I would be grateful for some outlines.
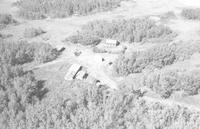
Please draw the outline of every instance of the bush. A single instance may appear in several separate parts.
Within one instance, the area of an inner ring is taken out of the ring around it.
[[[175,48],[174,46],[170,46],[166,44],[162,44],[164,45],[158,45],[154,47],[149,49],[149,50],[137,53],[134,52],[131,57],[127,57],[123,55],[122,55],[116,60],[114,68],[116,73],[119,75],[127,75],[133,73],[139,73],[148,68],[151,67],[160,69],[167,65],[169,65],[173,64],[176,58],[175,53]]]
[[[40,28],[26,28],[24,32],[24,37],[27,38],[33,38],[42,34],[47,33],[45,31]]]
[[[195,53],[199,53],[200,51],[200,43],[196,41],[193,41],[189,42],[182,42],[176,43],[172,45],[165,44],[161,45],[157,45],[154,47],[142,52],[137,53],[133,52],[132,55],[133,56],[127,57],[124,55],[119,56],[119,57],[116,61],[114,67],[115,70],[114,70],[117,74],[122,76],[127,75],[133,73],[139,73],[145,70],[149,70],[160,69],[167,65],[170,65],[174,63],[179,61],[183,61],[189,59]]]
[[[161,15],[160,14],[160,18],[163,20],[173,19],[177,17],[176,16],[174,12],[172,11],[170,11],[165,13]]]
[[[170,97],[173,92],[176,91],[183,91],[187,94],[190,95],[194,95],[198,94],[198,90],[200,89],[200,81],[199,76],[200,78],[200,72],[195,70],[193,71],[185,71],[177,69],[165,69],[167,70],[156,71],[148,75],[147,76],[145,80],[145,85],[152,89],[154,91],[161,95],[162,97],[166,98]]]
[[[36,80],[34,76],[33,72],[23,71],[21,66],[12,66],[8,64],[0,64],[0,73],[1,71],[0,78],[0,124],[1,128],[23,128],[21,121],[26,120],[24,119],[25,115],[26,110],[27,111],[28,107],[34,105],[34,104],[39,102],[40,98],[44,96],[41,95],[44,95],[44,90],[42,85],[40,85],[40,81]]]
[[[114,8],[118,6],[122,0],[78,0],[50,0],[52,1],[46,0],[21,0],[14,5],[17,5],[19,8],[19,15],[28,19],[42,19],[50,16],[51,17],[65,17],[70,16],[74,14],[86,15],[87,14],[96,11],[101,11],[108,10]]]
[[[41,63],[42,63],[54,60],[59,54],[59,52],[50,45],[49,44],[41,43],[35,43],[19,42],[13,43],[15,42],[8,42],[0,41],[0,62],[5,63],[3,64],[20,65],[26,63],[28,63],[34,61]]]
[[[194,9],[183,9],[181,13],[182,16],[187,19],[192,20],[200,20],[200,9],[198,8]]]
[[[0,14],[0,25],[6,25],[16,23],[17,21],[13,19],[12,15],[8,14]]]
[[[116,39],[120,41],[134,42],[138,42],[147,41],[151,39],[160,39],[160,40],[164,39],[164,41],[169,40],[168,38],[174,38],[175,34],[171,29],[163,25],[157,25],[154,21],[147,19],[146,19],[142,18],[144,19],[140,19],[120,20],[115,20],[111,22],[105,21],[96,21],[89,23],[83,27],[80,33],[78,33],[76,37],[82,37],[84,40],[85,38],[87,39],[85,35],[90,35],[101,38],[107,38]]]
[[[28,107],[33,105],[43,98],[45,94],[42,83],[38,80],[35,77],[32,71],[24,71],[22,64],[28,62],[33,58],[32,56],[34,52],[34,51],[33,47],[29,44],[24,42],[13,43],[9,42],[0,41],[0,96],[0,127],[9,129],[10,128],[24,128],[20,125],[22,125],[21,121],[25,120],[25,112]]]
[[[16,24],[18,22],[14,19],[13,19],[12,15],[8,14],[0,14],[0,30],[4,28],[8,25],[12,24]]]
[[[167,105],[163,102],[151,101],[146,100],[138,96],[137,94],[129,92],[111,92],[107,97],[106,94],[105,89],[98,88],[95,86],[91,86],[79,84],[76,86],[76,90],[72,90],[73,94],[66,97],[55,97],[56,99],[52,101],[47,101],[40,103],[27,107],[23,117],[20,119],[16,119],[12,120],[12,124],[15,128],[24,127],[28,128],[35,127],[35,129],[45,128],[58,129],[56,128],[78,129],[78,128],[85,129],[89,128],[94,129],[129,129],[133,128],[138,129],[154,129],[158,128],[163,129],[188,129],[190,128],[195,129],[199,129],[200,114],[199,111],[178,105],[174,104]],[[11,122],[4,122],[3,125],[10,124]],[[20,124],[13,124],[14,122],[18,123],[20,120]],[[9,121],[6,118],[5,121]],[[27,119],[22,119],[25,117]]]
[[[183,61],[189,59],[190,59],[191,56],[195,53],[200,53],[200,42],[198,41],[191,41],[189,42],[179,42],[176,46],[176,52],[175,50],[176,57],[176,61]]]
[[[100,49],[97,47],[93,47],[93,49],[92,49],[94,53],[106,53],[108,51]]]
[[[0,41],[0,62],[2,62],[6,64],[17,65],[27,63],[33,61],[34,54],[35,48],[33,47],[29,44],[25,42],[15,42],[17,43],[12,42],[8,42]]]
[[[39,63],[44,63],[49,62],[57,58],[59,54],[60,53],[56,50],[58,49],[53,48],[50,44],[41,43],[36,45],[37,46],[35,50],[34,56],[34,60]]]
[[[12,34],[4,34],[0,33],[0,39],[4,39],[9,38],[13,36]]]
[[[94,45],[94,46],[100,43],[101,41],[101,39],[99,37],[87,34],[77,34],[79,35],[74,35],[67,38],[66,41],[70,41],[70,42],[75,44],[79,43],[83,45]]]

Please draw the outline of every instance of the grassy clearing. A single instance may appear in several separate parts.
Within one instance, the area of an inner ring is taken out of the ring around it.
[[[76,35],[73,36],[73,39],[77,39],[75,40],[70,40],[72,39],[71,37],[67,38],[73,43],[78,43],[73,41],[79,41],[79,43],[87,45],[87,42],[84,42],[85,40],[88,36],[86,35],[90,35],[92,37],[96,37],[96,39],[109,38],[116,39],[120,41],[126,41],[131,43],[134,42],[144,42],[149,40],[158,39],[165,41],[173,39],[176,35],[171,29],[163,25],[157,25],[154,21],[147,19],[133,19],[135,18],[128,20],[113,20],[112,22],[104,21],[96,21],[86,24],[88,25],[83,26],[82,30]]]
[[[47,33],[45,31],[40,28],[26,28],[24,32],[24,37],[27,38],[33,38],[42,34]]]
[[[19,13],[19,15],[25,18],[30,19],[43,19],[47,17],[58,17],[60,18],[70,16],[74,14],[85,15],[86,15],[93,12],[103,11],[112,9],[118,6],[122,0],[21,0],[15,4],[20,8]]]

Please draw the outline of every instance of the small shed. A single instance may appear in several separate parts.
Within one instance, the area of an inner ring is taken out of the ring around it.
[[[67,74],[66,74],[64,79],[67,80],[71,80],[75,79],[76,75],[82,68],[82,66],[78,64],[72,64],[70,68],[68,70]]]

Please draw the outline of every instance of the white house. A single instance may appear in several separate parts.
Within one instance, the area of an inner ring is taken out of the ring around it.
[[[103,45],[109,47],[116,47],[121,43],[117,40],[109,39],[105,39],[107,40],[103,41]]]

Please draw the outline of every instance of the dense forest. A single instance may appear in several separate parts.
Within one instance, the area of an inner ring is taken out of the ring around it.
[[[160,69],[164,67],[165,66],[170,65],[174,63],[179,61],[183,61],[190,58],[194,53],[200,52],[200,45],[198,41],[190,41],[192,42],[175,43],[170,45],[168,44],[162,44],[156,45],[146,51],[137,52],[133,52],[131,56],[126,56],[126,54],[123,54],[119,56],[115,63],[115,70],[118,75],[123,75],[121,76],[127,75],[133,73],[141,73],[143,70],[148,69],[156,69],[154,68]]]
[[[20,8],[19,13],[19,15],[25,18],[30,19],[43,19],[47,17],[65,17],[70,16],[74,14],[85,15],[92,12],[98,11],[102,11],[109,10],[116,7],[120,5],[120,2],[123,0],[21,0],[15,4]]]
[[[24,81],[28,83],[19,83],[26,87],[32,87],[26,90],[23,88],[20,90],[21,94],[16,91],[11,95],[9,92],[9,95],[1,91],[1,127],[8,129],[18,128],[19,129],[45,129],[43,128],[52,129],[64,128],[73,129],[106,129],[104,128],[113,129],[117,128],[122,129],[147,129],[158,128],[162,129],[166,128],[171,129],[184,129],[193,128],[197,129],[200,127],[199,123],[200,119],[200,113],[196,111],[192,111],[186,108],[177,105],[171,106],[164,105],[158,102],[150,102],[145,100],[141,98],[142,96],[133,91],[123,89],[119,91],[115,92],[107,92],[107,89],[104,87],[96,87],[95,85],[91,85],[78,82],[72,84],[68,97],[59,98],[57,94],[53,94],[53,100],[43,101],[37,97],[40,97],[36,93],[40,93],[40,90],[37,90],[36,81],[34,84],[33,81],[35,79],[31,79],[32,81]],[[23,82],[26,77],[19,79]],[[22,85],[19,85],[17,88],[21,87]],[[16,87],[16,83],[14,86]],[[22,95],[26,95],[25,97]]]
[[[186,8],[182,10],[181,15],[185,18],[191,20],[200,20],[200,8],[196,8],[194,9],[190,8]]]
[[[31,44],[24,41],[18,42],[8,42],[0,39],[0,97],[0,127],[4,129],[26,128],[20,125],[20,121],[27,119],[25,113],[28,105],[34,105],[38,101],[42,99],[46,91],[43,87],[43,81],[37,80],[34,75],[33,71],[25,71],[23,68],[23,64],[29,63],[31,62],[42,63],[50,61],[54,59],[58,56],[58,52],[49,45],[48,44],[40,43]]]
[[[105,38],[109,38],[116,39],[120,41],[124,41],[132,43],[135,42],[146,42],[150,40],[155,39],[159,40],[160,42],[173,40],[172,39],[176,36],[176,33],[171,30],[170,28],[165,26],[161,24],[157,26],[156,22],[147,18],[131,18],[133,19],[125,20],[114,20],[110,22],[108,21],[94,21],[83,26],[81,31],[77,34],[69,37],[68,40],[72,42],[73,43],[80,43],[84,45],[89,45],[94,44],[100,39]],[[87,40],[90,39],[92,40]]]
[[[174,64],[175,63],[189,59],[195,53],[196,53],[200,52],[200,46],[199,42],[194,41],[189,43],[188,42],[184,43],[173,44],[171,45],[167,44],[157,45],[145,51],[139,52],[133,52],[131,56],[126,56],[126,54],[123,54],[119,56],[114,65],[114,70],[117,75],[122,76],[126,76],[130,74],[137,73],[147,73],[146,75],[142,77],[143,83],[142,85],[148,87],[165,98],[166,98],[170,97],[173,92],[176,91],[183,91],[188,95],[195,95],[199,93],[200,86],[200,82],[199,78],[200,74],[198,69],[195,69],[191,71],[187,70],[173,68],[165,68],[165,66],[170,66]]]

